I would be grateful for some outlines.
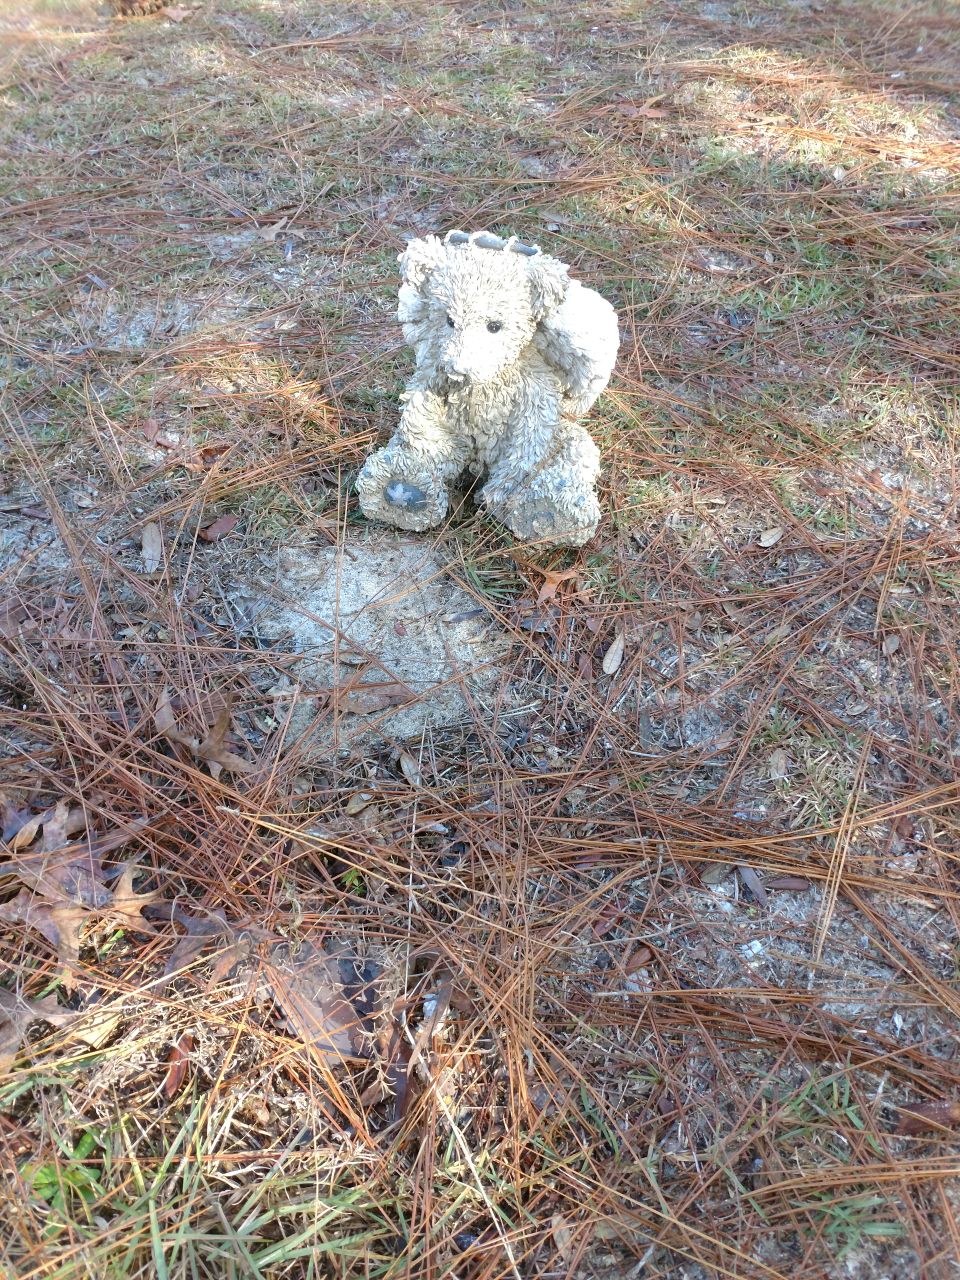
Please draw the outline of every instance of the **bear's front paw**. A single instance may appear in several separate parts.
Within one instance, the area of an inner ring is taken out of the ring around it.
[[[421,488],[402,480],[396,479],[388,484],[384,491],[385,501],[393,507],[413,513],[423,512],[429,509],[430,501],[428,494]]]
[[[446,514],[448,505],[446,486],[440,476],[432,474],[423,467],[406,469],[402,460],[385,450],[370,456],[360,472],[356,484],[362,512],[369,519],[393,525],[414,532],[421,532],[439,524]]]

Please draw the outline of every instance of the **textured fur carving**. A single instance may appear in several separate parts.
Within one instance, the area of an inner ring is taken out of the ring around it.
[[[595,489],[600,454],[587,431],[575,421],[587,412],[610,379],[619,342],[616,312],[602,296],[570,279],[566,265],[514,240],[502,241],[488,233],[451,232],[444,241],[434,236],[411,241],[402,254],[398,317],[416,356],[416,369],[402,398],[401,419],[390,442],[367,459],[356,483],[365,515],[418,532],[441,523],[448,508],[447,486],[467,467],[488,477],[479,495],[480,501],[521,540],[546,546],[583,544],[594,534],[600,515]]]

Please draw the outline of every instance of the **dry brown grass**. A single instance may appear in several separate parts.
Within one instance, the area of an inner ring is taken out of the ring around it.
[[[960,782],[956,443],[960,265],[957,239],[959,21],[951,6],[750,4],[439,6],[211,0],[178,17],[115,21],[92,4],[24,2],[12,19],[0,84],[0,332],[5,446],[0,618],[5,817],[0,1023],[21,1042],[0,1080],[5,1273],[22,1277],[785,1277],[942,1277],[957,1267]],[[569,260],[618,303],[626,339],[617,378],[592,421],[605,452],[605,525],[581,557],[531,557],[466,508],[435,539],[461,582],[514,642],[497,695],[459,726],[336,760],[282,742],[297,654],[266,637],[249,602],[284,548],[339,544],[357,533],[351,477],[373,438],[389,429],[407,364],[391,314],[401,236],[456,225],[520,232]],[[377,998],[355,1027],[335,1027],[352,1060],[341,1066],[318,1042],[290,969],[331,938],[350,950]],[[49,848],[17,851],[17,826],[46,810]],[[61,967],[73,920],[80,949],[69,978]],[[153,525],[158,565],[144,573],[143,531]],[[200,534],[222,516],[239,517],[217,542]],[[618,634],[624,658],[602,665]]]

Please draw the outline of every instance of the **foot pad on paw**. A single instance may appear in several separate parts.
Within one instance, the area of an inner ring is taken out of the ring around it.
[[[391,506],[404,510],[415,512],[424,510],[428,503],[428,496],[423,490],[416,486],[400,480],[394,480],[384,489],[384,498]]]

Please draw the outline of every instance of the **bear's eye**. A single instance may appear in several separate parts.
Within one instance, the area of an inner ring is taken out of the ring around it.
[[[449,313],[446,316],[446,322],[449,327],[454,328],[455,324],[454,320]]]
[[[486,326],[489,333],[498,333],[502,328],[502,323],[498,321],[488,321]]]

